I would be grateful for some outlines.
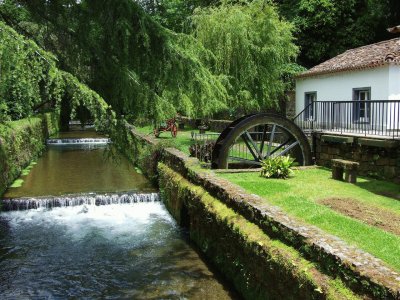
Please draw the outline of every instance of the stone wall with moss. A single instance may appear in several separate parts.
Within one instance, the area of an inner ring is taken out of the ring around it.
[[[10,184],[18,177],[23,169],[29,164],[31,160],[39,156],[45,148],[45,139],[58,132],[59,124],[58,116],[54,113],[47,113],[36,117],[10,122],[0,125],[0,195],[2,195]]]
[[[288,215],[276,207],[269,205],[258,196],[249,194],[239,187],[216,176],[212,170],[203,169],[196,158],[191,158],[178,150],[164,146],[157,139],[132,131],[130,142],[129,151],[135,151],[134,160],[143,168],[147,165],[153,166],[148,170],[144,170],[158,182],[164,194],[164,200],[168,208],[179,223],[189,227],[191,237],[199,247],[246,298],[289,299],[352,299],[356,298],[391,299],[398,299],[400,295],[400,275],[388,267],[380,260],[317,228]],[[240,232],[248,227],[246,235]],[[153,167],[159,162],[158,169]],[[277,253],[279,258],[275,260]],[[305,282],[304,276],[308,278]]]
[[[159,183],[163,194],[165,205],[180,225],[188,227],[190,233],[190,237],[207,257],[237,289],[246,299],[357,299],[355,295],[346,288],[340,280],[334,280],[319,271],[317,267],[302,257],[297,251],[281,242],[270,238],[258,227],[214,197],[201,187],[191,183],[179,174],[161,162],[158,167],[159,175]]]

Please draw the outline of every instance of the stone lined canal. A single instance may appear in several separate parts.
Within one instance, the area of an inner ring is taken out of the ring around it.
[[[133,201],[123,204],[96,205],[95,201],[82,205],[12,211],[0,212],[0,298],[70,298],[199,299],[230,299],[239,297],[225,285],[190,244],[184,230],[178,227],[161,202],[151,200],[147,202]],[[24,181],[21,187],[11,189],[6,193],[5,198],[14,198],[28,197],[32,201],[40,201],[38,196],[59,196],[64,194],[93,192],[100,193],[137,193],[143,195],[157,191],[146,179],[135,171],[124,158],[119,158],[117,163],[105,159],[103,147],[50,146],[27,176],[21,177]]]

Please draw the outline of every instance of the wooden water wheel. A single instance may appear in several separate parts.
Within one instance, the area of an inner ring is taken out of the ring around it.
[[[290,120],[276,114],[260,113],[245,116],[234,121],[222,132],[217,141],[212,154],[212,168],[217,169],[236,168],[259,167],[261,161],[269,157],[288,155],[294,158],[298,165],[310,165],[312,161],[311,148],[307,138],[299,127]]]

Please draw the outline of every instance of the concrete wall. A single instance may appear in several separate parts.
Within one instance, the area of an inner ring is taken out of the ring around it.
[[[389,100],[400,100],[400,66],[394,65],[389,67]],[[389,110],[390,112],[388,116],[388,129],[399,129],[400,119],[400,103],[392,103],[388,105],[390,106]]]
[[[389,88],[388,95],[389,93],[388,99],[391,100],[400,100],[400,66],[396,65],[393,65],[389,66]]]

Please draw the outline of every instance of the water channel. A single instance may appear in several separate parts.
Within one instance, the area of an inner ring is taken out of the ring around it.
[[[112,160],[105,158],[105,146],[97,143],[72,145],[51,144],[29,173],[21,178],[23,182],[21,187],[9,189],[4,196],[10,202],[2,207],[11,210],[0,212],[0,299],[37,299],[94,298],[121,299],[225,299],[240,298],[218,276],[189,242],[185,231],[178,226],[166,210],[159,198],[157,190],[122,157]],[[33,207],[25,203],[36,203]],[[22,203],[16,206],[9,203]]]

